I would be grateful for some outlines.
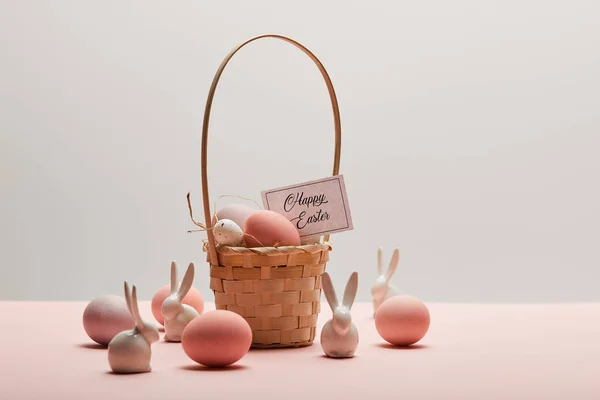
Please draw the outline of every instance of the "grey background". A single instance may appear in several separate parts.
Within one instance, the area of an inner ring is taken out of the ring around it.
[[[401,249],[401,264],[394,282],[405,291],[429,301],[600,301],[599,207],[600,83],[600,2],[590,1],[303,1],[101,1],[0,1],[0,275],[0,298],[18,300],[83,300],[107,293],[120,293],[124,278],[138,285],[144,299],[168,281],[169,260],[198,263],[196,286],[211,301],[201,233],[192,234],[184,196],[190,190],[198,218],[202,218],[199,162],[202,115],[208,88],[219,63],[233,46],[256,34],[279,33],[295,38],[315,52],[331,73],[340,101],[343,127],[342,163],[356,230],[333,236],[329,271],[340,288],[352,270],[360,271],[359,300],[369,300],[369,287],[375,276],[376,246],[384,245],[388,259],[394,246]],[[325,86],[312,62],[289,44],[265,39],[242,50],[226,70],[215,100],[209,150],[211,197],[232,193],[260,200],[260,190],[326,177],[330,173],[333,143],[332,119]]]

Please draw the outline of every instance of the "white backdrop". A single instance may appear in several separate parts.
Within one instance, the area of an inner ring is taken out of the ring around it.
[[[199,162],[202,115],[208,88],[219,63],[232,47],[252,36],[265,33],[286,34],[307,46],[321,59],[331,75],[339,97],[343,129],[342,163],[356,230],[332,236],[333,251],[328,269],[340,288],[352,270],[360,271],[359,299],[366,300],[375,274],[376,248],[383,244],[388,259],[394,246],[401,249],[401,263],[395,282],[401,289],[429,301],[600,301],[599,204],[600,148],[600,3],[593,1],[306,1],[299,3],[276,1],[36,1],[0,1],[0,196],[0,300],[84,300],[105,293],[120,293],[124,278],[138,286],[144,299],[168,281],[169,260],[176,259],[182,268],[193,260],[199,265],[196,286],[211,301],[201,233],[192,234],[184,196],[190,190],[198,218],[202,218]],[[326,177],[330,173],[333,150],[333,126],[327,93],[318,71],[307,57],[287,43],[264,39],[241,50],[225,72],[215,100],[211,125],[209,171],[212,197],[232,193],[260,200],[260,190]]]

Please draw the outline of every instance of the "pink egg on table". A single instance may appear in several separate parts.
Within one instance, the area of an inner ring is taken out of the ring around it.
[[[401,346],[408,346],[418,342],[423,338],[429,329],[430,325],[430,314],[428,308],[418,299],[414,297],[406,295],[398,295],[390,298],[382,303],[378,309],[375,316],[375,322],[376,328],[381,337],[388,342],[394,345]]]
[[[205,313],[193,319],[186,327],[183,333],[181,342],[185,353],[195,362],[210,367],[225,367],[238,361],[249,351],[252,341],[252,332],[248,323],[240,316],[233,312],[225,310],[213,310]]]
[[[107,295],[98,297],[92,300],[86,307],[83,314],[83,327],[90,339],[102,345],[107,345],[116,335],[122,331],[134,328],[135,324],[133,317],[128,309],[125,299],[122,297],[114,295]]]
[[[293,223],[281,214],[268,210],[256,210],[246,220],[244,228],[245,238],[247,247],[268,247],[277,244],[280,246],[299,246],[301,243],[299,233]]]
[[[257,209],[255,209],[243,204],[230,204],[222,207],[218,210],[216,214],[216,219],[214,216],[212,222],[214,226],[217,220],[226,219],[232,220],[234,222],[241,228],[244,229],[245,222],[249,215],[253,213]]]
[[[165,285],[158,290],[153,297],[151,303],[152,314],[158,323],[164,326],[164,317],[162,314],[162,305],[164,301],[170,294],[170,285]],[[196,288],[192,287],[186,296],[183,298],[182,303],[190,306],[196,310],[200,314],[202,314],[204,307],[204,302],[200,292]]]

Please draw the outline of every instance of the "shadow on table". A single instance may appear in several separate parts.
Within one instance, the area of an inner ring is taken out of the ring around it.
[[[249,369],[250,368],[244,365],[233,364],[229,366],[220,368],[214,367],[208,367],[201,365],[187,365],[180,367],[181,370],[190,371],[205,371],[209,372],[218,371],[222,372],[229,371],[236,371]]]
[[[306,345],[304,346],[290,347],[268,348],[253,348],[255,347],[250,348],[249,352],[255,352],[259,353],[262,352],[269,353],[278,352],[299,351],[311,349],[313,345]]]
[[[152,373],[152,371],[139,372],[129,373],[118,373],[111,370],[109,370],[104,373],[108,375],[121,376],[141,376],[146,375]]]
[[[95,343],[82,343],[75,346],[83,349],[102,350],[106,350],[107,348],[107,346]]]
[[[334,361],[339,362],[339,360],[352,360],[357,358],[361,356],[357,354],[353,357],[342,357],[338,358],[334,357],[330,357],[325,354],[321,354],[317,356],[317,357],[321,359],[336,360]]]
[[[407,351],[412,350],[424,350],[430,348],[429,346],[422,344],[415,344],[408,346],[397,346],[387,343],[378,343],[373,345],[376,347],[382,348],[386,349],[401,350]]]
[[[169,346],[181,346],[181,342],[168,341],[164,340],[164,337],[161,337],[158,342],[157,341],[154,345],[160,346],[164,345]]]

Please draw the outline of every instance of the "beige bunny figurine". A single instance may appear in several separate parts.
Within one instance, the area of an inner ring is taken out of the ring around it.
[[[199,315],[197,311],[192,307],[182,303],[183,298],[187,295],[192,286],[194,278],[194,264],[190,263],[179,288],[177,282],[177,267],[175,262],[171,262],[171,289],[170,296],[165,299],[162,305],[161,311],[165,319],[165,333],[164,340],[170,342],[180,342],[183,331],[189,322]]]
[[[126,330],[119,333],[112,339],[108,345],[108,361],[111,369],[116,373],[137,373],[150,372],[152,369],[150,364],[151,358],[151,345],[159,340],[159,332],[155,326],[142,320],[139,310],[136,287],[134,285],[130,294],[128,283],[125,281],[124,286],[125,297],[128,308],[135,321],[135,328],[131,330]]]
[[[388,268],[384,273],[383,266],[383,250],[380,246],[378,250],[378,278],[371,288],[371,292],[373,300],[374,315],[382,303],[389,298],[398,294],[398,289],[389,283],[398,266],[399,260],[399,250],[395,248]]]
[[[340,305],[329,275],[326,271],[322,276],[322,285],[325,296],[333,312],[333,318],[326,323],[322,329],[320,341],[323,350],[326,355],[333,358],[348,358],[353,357],[359,341],[359,337],[357,328],[353,322],[350,311],[356,297],[358,286],[358,275],[356,271],[352,273],[346,285],[344,293],[343,301]]]

